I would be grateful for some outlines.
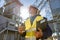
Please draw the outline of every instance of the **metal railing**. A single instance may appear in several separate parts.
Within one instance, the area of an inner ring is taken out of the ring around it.
[[[4,22],[6,23],[1,23],[0,26],[0,34],[6,30],[8,26],[8,22]]]

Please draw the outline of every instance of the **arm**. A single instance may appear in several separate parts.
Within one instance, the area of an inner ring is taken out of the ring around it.
[[[43,34],[44,35],[41,37],[46,39],[52,35],[52,31],[48,24],[47,19],[48,18],[44,18],[45,20],[46,21],[41,24],[41,27]]]
[[[36,38],[40,38],[38,37],[42,38],[44,35],[43,30],[45,30],[46,29],[47,21],[46,19],[41,19],[43,20],[38,21],[36,25],[36,31],[37,29],[36,34],[37,37]],[[38,35],[39,36],[37,36],[37,35]]]

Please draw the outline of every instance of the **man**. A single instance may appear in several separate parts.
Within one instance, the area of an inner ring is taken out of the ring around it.
[[[25,36],[26,40],[37,40],[42,39],[42,40],[46,39],[52,35],[52,32],[49,26],[48,27],[47,19],[46,18],[41,16],[37,13],[38,11],[37,10],[39,9],[35,8],[37,7],[31,6],[29,8],[30,17],[25,21],[24,26],[25,24],[25,29],[26,35]],[[19,32],[23,34],[25,32],[22,33],[21,31]]]

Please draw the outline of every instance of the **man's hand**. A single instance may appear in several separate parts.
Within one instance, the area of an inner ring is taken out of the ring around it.
[[[43,33],[41,29],[39,28],[37,29],[40,31],[35,31],[35,34],[36,38],[41,38],[43,35]]]
[[[18,31],[20,34],[24,34],[23,33],[25,30],[25,28],[21,26],[22,27],[18,27]]]

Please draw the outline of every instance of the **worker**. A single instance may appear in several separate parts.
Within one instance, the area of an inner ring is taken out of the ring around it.
[[[20,31],[20,34],[21,32],[23,36],[24,32],[26,33],[25,37],[26,39],[27,40],[37,40],[42,39],[42,40],[46,39],[52,35],[52,31],[47,22],[47,19],[44,17],[43,17],[40,15],[39,14],[37,10],[38,10],[37,7],[33,6],[30,6],[29,8],[29,12],[30,16],[24,23],[25,27],[25,31],[23,32],[24,31]]]

